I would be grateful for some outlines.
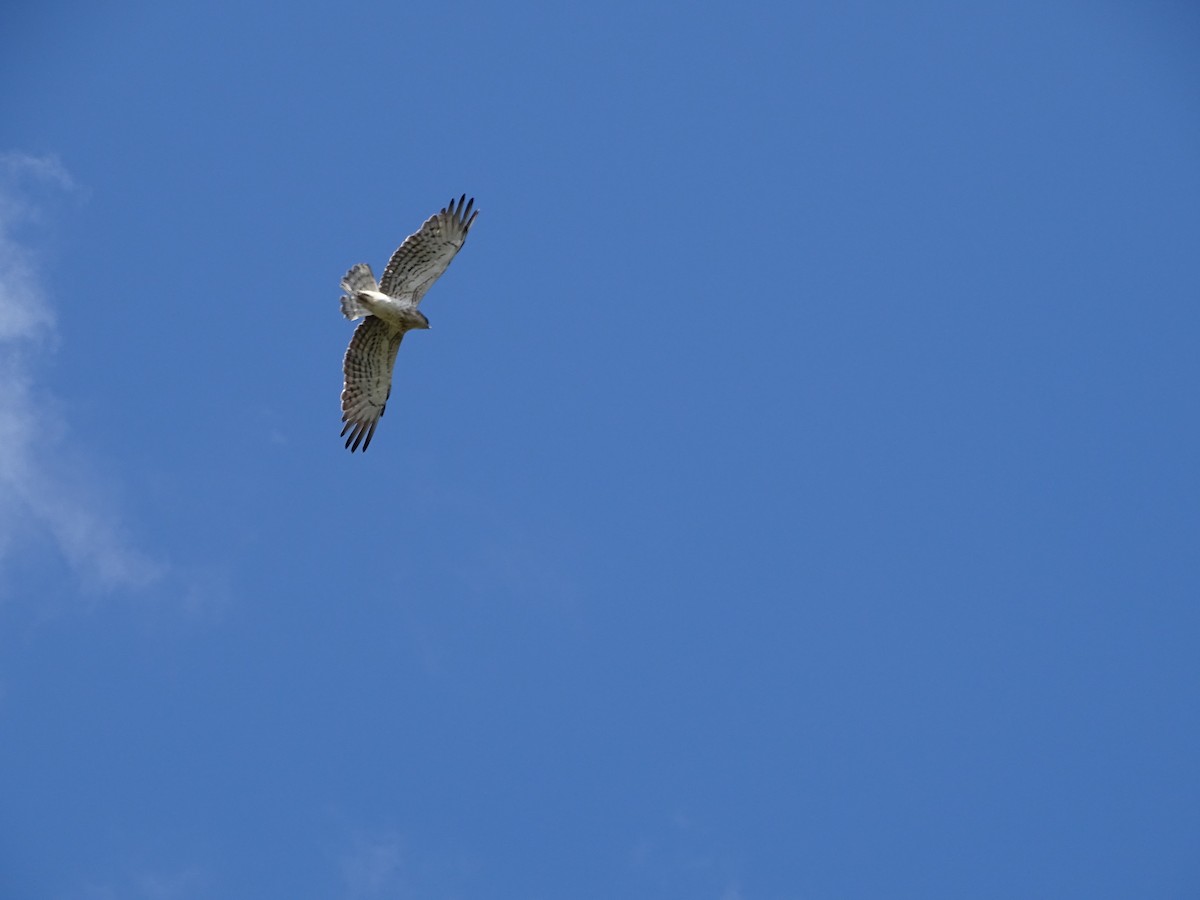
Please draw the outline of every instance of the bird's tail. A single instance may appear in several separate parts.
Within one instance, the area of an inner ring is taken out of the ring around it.
[[[345,293],[341,299],[342,314],[348,319],[353,320],[369,314],[369,310],[358,301],[357,294],[363,291],[378,291],[379,287],[368,264],[360,263],[350,268],[341,281],[341,286]]]

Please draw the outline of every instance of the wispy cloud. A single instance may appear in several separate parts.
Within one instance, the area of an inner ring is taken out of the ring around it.
[[[356,839],[353,848],[342,856],[341,867],[344,884],[350,898],[394,897],[401,891],[404,858],[402,838],[394,832],[386,832],[369,837],[360,836]]]
[[[340,868],[341,882],[337,896],[345,900],[366,900],[412,898],[435,900],[439,898],[459,898],[479,893],[470,889],[479,872],[477,863],[458,849],[439,843],[432,845],[424,843],[421,835],[406,834],[389,827],[343,832],[334,858]]]
[[[682,810],[677,810],[669,816],[653,822],[633,845],[630,857],[634,874],[651,892],[676,894],[685,889],[689,896],[718,898],[722,900],[743,900],[744,894],[736,874],[737,866],[733,857],[724,849],[716,829]]]
[[[17,236],[40,219],[41,209],[32,196],[48,188],[60,194],[78,192],[68,172],[55,158],[0,153],[0,379],[5,387],[0,392],[0,564],[48,539],[86,587],[99,591],[144,587],[161,578],[164,568],[133,546],[89,466],[63,444],[67,430],[53,397],[35,383],[38,368],[52,352],[56,342],[55,317],[30,241]]]
[[[212,896],[208,889],[209,880],[203,871],[194,866],[182,870],[169,872],[157,871],[144,871],[124,877],[119,875],[116,882],[90,882],[71,895],[78,900],[187,900],[187,898]]]

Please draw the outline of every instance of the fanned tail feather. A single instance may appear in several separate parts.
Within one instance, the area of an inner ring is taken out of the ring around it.
[[[341,286],[347,294],[353,294],[360,291],[378,291],[379,287],[368,264],[360,263],[351,267],[341,281]]]
[[[345,318],[352,321],[367,315],[369,311],[359,301],[356,296],[344,295],[340,298],[341,306],[341,311]]]
[[[342,279],[341,286],[345,293],[341,298],[341,309],[343,314],[347,319],[352,320],[368,315],[371,311],[358,300],[358,293],[366,291],[378,291],[378,285],[368,264],[360,263],[353,266]]]

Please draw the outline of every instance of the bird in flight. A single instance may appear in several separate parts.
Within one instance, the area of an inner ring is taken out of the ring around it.
[[[429,329],[429,320],[417,309],[428,288],[441,276],[464,243],[469,230],[479,211],[464,195],[427,220],[418,231],[406,238],[390,259],[378,284],[368,264],[354,264],[342,280],[341,310],[348,320],[366,317],[355,330],[344,358],[344,385],[341,396],[343,435],[349,451],[367,450],[390,395],[393,367],[402,338],[409,329]]]

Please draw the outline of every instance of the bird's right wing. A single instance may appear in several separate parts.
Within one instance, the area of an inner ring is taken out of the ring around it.
[[[463,244],[478,211],[473,209],[474,197],[469,202],[464,194],[456,203],[452,200],[448,206],[427,220],[417,232],[408,237],[392,255],[380,281],[380,291],[393,297],[411,296],[413,303],[419,303],[427,289],[446,269]]]
[[[379,419],[383,415],[390,393],[393,368],[404,332],[394,329],[377,317],[369,315],[355,330],[344,358],[344,386],[341,397],[344,425],[341,434],[346,437],[346,447],[353,452],[359,449],[360,442],[364,452],[368,448]]]

